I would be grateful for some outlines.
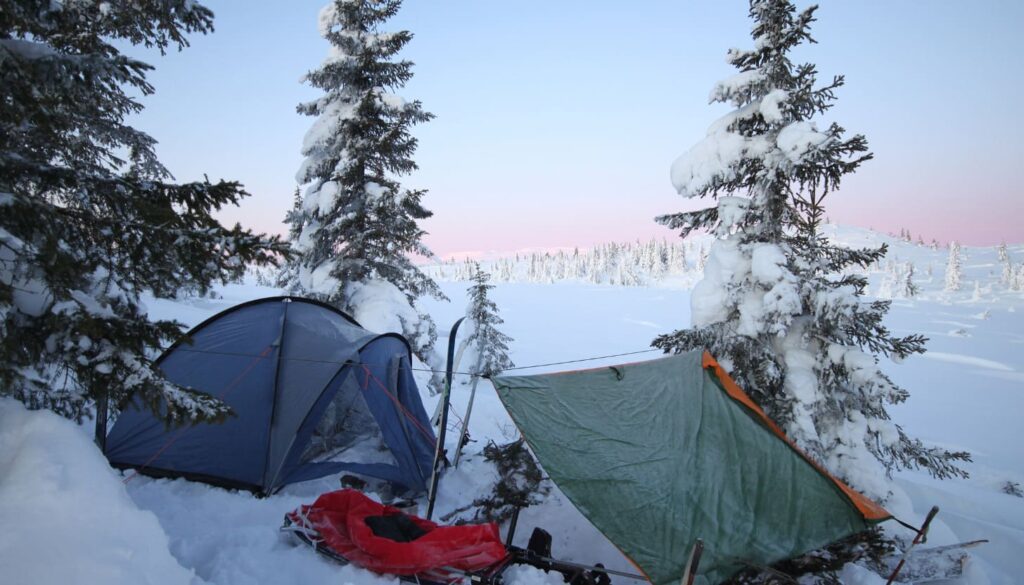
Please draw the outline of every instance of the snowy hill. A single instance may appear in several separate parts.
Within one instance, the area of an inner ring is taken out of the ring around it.
[[[1018,584],[1024,571],[1024,499],[1006,492],[1024,485],[1024,455],[1017,426],[1024,406],[1024,296],[1014,278],[1024,261],[1024,244],[1008,245],[1009,271],[997,248],[962,248],[961,290],[945,290],[949,252],[861,229],[829,226],[829,236],[851,246],[889,244],[887,259],[868,270],[873,295],[900,297],[896,280],[912,264],[915,295],[896,298],[887,325],[899,334],[920,333],[930,338],[927,354],[885,367],[889,375],[912,392],[910,400],[891,411],[896,422],[927,443],[971,451],[970,479],[937,481],[917,472],[899,472],[893,480],[909,497],[909,507],[893,511],[916,524],[933,504],[942,508],[928,542],[929,546],[986,538],[992,542],[977,548],[960,583]],[[59,568],[71,569],[79,558],[106,551],[100,558],[112,576],[135,571],[139,582],[177,583],[396,582],[358,569],[335,565],[277,535],[284,513],[338,485],[334,477],[293,485],[266,499],[180,480],[159,480],[116,473],[105,466],[85,434],[45,413],[29,413],[9,402],[0,404],[0,518],[5,526],[40,527],[52,526],[54,517],[67,513],[70,538],[62,540],[60,556],[25,551],[46,551],[53,545],[44,528],[0,536],[0,566],[19,583],[64,583]],[[514,338],[512,357],[519,367],[646,351],[654,335],[689,325],[689,290],[700,277],[696,267],[706,240],[679,243],[685,265],[672,247],[646,244],[605,246],[596,251],[534,257],[506,258],[483,263],[496,275],[493,296],[505,321],[504,331]],[[495,471],[479,454],[486,441],[507,442],[517,434],[489,384],[481,383],[469,426],[473,440],[461,465],[441,478],[438,513],[442,517],[487,491]],[[533,526],[543,526],[553,534],[556,557],[632,571],[628,562],[555,490],[546,503],[527,509],[520,518],[516,544],[524,544]],[[177,319],[191,326],[239,302],[280,293],[276,289],[249,284],[220,287],[214,297],[147,301],[151,316]],[[451,302],[429,301],[423,305],[443,330],[464,314],[466,284],[457,280],[458,263],[430,267]],[[527,369],[524,373],[565,370],[657,357],[654,352]],[[66,500],[108,511],[109,524],[96,525],[55,503]],[[143,547],[174,574],[158,580],[136,568]],[[464,415],[468,396],[467,380],[460,376],[453,391],[453,429]],[[148,513],[157,516],[176,565],[158,548],[165,546]],[[23,436],[35,425],[48,431],[34,434],[38,449],[25,449]],[[601,278],[570,270],[572,266],[590,266],[593,258]],[[429,411],[437,400],[426,393],[427,372],[418,378]],[[657,262],[675,254],[677,268],[658,269]],[[851,568],[848,583],[874,583]],[[138,533],[138,551],[123,543],[126,536]],[[524,573],[517,582],[536,583],[542,576]],[[637,282],[620,279],[625,263]],[[76,477],[54,482],[64,472]],[[12,471],[39,468],[36,474]],[[120,540],[110,531],[122,527]]]
[[[690,288],[699,279],[710,248],[710,236],[674,242],[656,239],[645,242],[608,243],[582,250],[520,253],[481,262],[481,267],[492,275],[492,282],[514,282],[537,283],[573,282],[624,286],[669,285],[679,288]],[[473,271],[473,260],[458,262],[453,260],[425,267],[425,272],[438,281],[467,281]]]
[[[545,283],[566,282],[689,289],[700,279],[712,239],[709,235],[696,235],[681,241],[657,240],[607,243],[588,249],[580,249],[522,253],[480,261],[481,268],[492,274],[492,282]],[[909,234],[900,237],[882,234],[866,229],[846,226],[826,225],[821,232],[833,241],[849,248],[888,246],[889,252],[882,262],[862,272],[871,279],[874,296],[887,299],[911,296],[949,300],[960,299],[964,290],[977,300],[1008,292],[1024,292],[1024,244],[1006,246],[1006,260],[1002,259],[998,247],[961,248],[962,264],[959,291],[944,291],[944,282],[950,247],[933,242],[926,244],[920,238],[915,242]],[[424,270],[437,281],[467,282],[472,272],[473,260],[450,260],[426,266]],[[900,288],[909,271],[912,283],[921,295],[908,295]]]

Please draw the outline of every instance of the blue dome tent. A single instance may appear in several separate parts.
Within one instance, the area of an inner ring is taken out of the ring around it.
[[[156,363],[171,382],[205,392],[228,404],[235,414],[222,423],[170,429],[136,398],[127,402],[106,439],[105,454],[115,468],[136,468],[146,475],[182,478],[269,494],[288,484],[341,472],[351,472],[385,480],[414,492],[426,492],[436,441],[411,372],[411,353],[407,341],[398,334],[376,334],[363,329],[355,320],[329,305],[302,298],[274,297],[244,303],[219,313],[191,330],[186,339],[169,348]]]

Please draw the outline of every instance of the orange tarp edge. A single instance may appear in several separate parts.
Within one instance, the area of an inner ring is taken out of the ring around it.
[[[788,444],[807,461],[820,472],[831,480],[851,501],[867,521],[878,522],[889,519],[893,516],[884,508],[862,494],[856,491],[831,474],[818,464],[794,443],[732,379],[711,355],[708,351],[704,351],[702,361],[702,368],[711,368],[729,396],[746,407],[758,417],[771,431]]]

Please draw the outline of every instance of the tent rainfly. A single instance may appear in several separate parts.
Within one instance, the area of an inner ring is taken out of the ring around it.
[[[411,354],[407,340],[396,334],[377,335],[364,329],[350,317],[328,305],[303,298],[272,297],[241,304],[216,315],[191,330],[185,340],[173,345],[156,362],[169,381],[207,393],[226,402],[234,413],[226,422],[170,429],[136,398],[124,406],[107,438],[105,453],[113,466],[137,469],[148,475],[179,477],[269,494],[290,483],[346,471],[386,480],[414,492],[424,492],[431,472],[435,438],[410,369]]]
[[[715,584],[739,572],[746,564],[767,565],[826,545],[891,517],[887,511],[830,475],[800,451],[707,353],[695,351],[648,362],[565,373],[530,376],[503,376],[492,379],[502,401],[548,475],[584,515],[656,585],[679,583],[690,550],[698,537],[705,542],[699,573]]]

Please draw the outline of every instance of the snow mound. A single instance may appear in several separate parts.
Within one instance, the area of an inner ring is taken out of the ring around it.
[[[393,284],[380,280],[371,280],[366,282],[354,282],[349,284],[350,304],[354,308],[352,317],[368,330],[379,333],[394,332],[402,334],[405,330],[404,323],[415,323],[419,317],[409,303],[404,293]]]
[[[861,566],[851,563],[847,563],[842,569],[840,576],[841,582],[847,585],[884,585],[886,581],[875,573]]]
[[[560,585],[564,583],[562,575],[556,572],[548,572],[534,567],[523,565],[515,565],[506,570],[503,576],[504,582],[510,585]]]
[[[4,582],[33,584],[100,583],[107,585],[165,585],[194,583],[193,573],[180,565],[170,554],[167,537],[153,514],[139,510],[128,496],[122,482],[82,430],[69,421],[47,411],[29,411],[12,399],[0,399],[0,526],[0,564],[3,568]]]

